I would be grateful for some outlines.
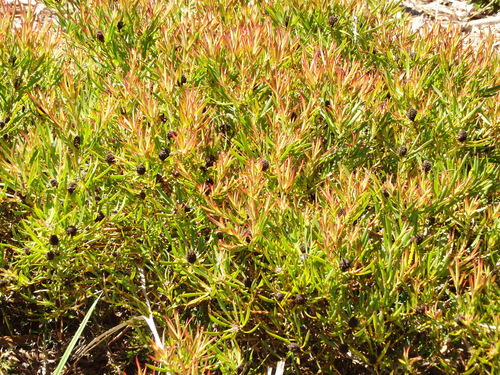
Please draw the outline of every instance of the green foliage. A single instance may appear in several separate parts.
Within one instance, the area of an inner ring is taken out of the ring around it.
[[[58,24],[35,28],[35,20],[29,13],[23,26],[14,32],[11,17],[0,20],[0,104],[0,215],[2,298],[17,296],[44,308],[39,321],[66,318],[102,289],[102,301],[116,308],[125,308],[133,315],[149,315],[148,300],[156,318],[170,334],[164,352],[155,347],[156,370],[192,373],[198,364],[209,371],[263,373],[280,360],[286,361],[286,373],[481,373],[491,373],[498,365],[497,338],[499,290],[497,282],[500,237],[499,168],[499,66],[492,40],[484,40],[476,50],[462,42],[460,30],[435,28],[415,34],[396,16],[400,9],[394,2],[325,1],[245,2],[228,0],[182,1],[147,1],[64,0],[45,3],[57,14]],[[148,346],[149,332],[137,329],[137,341]]]

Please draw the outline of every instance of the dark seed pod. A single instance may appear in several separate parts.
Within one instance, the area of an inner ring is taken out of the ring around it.
[[[249,229],[245,229],[242,234],[243,239],[248,243],[250,243],[252,238],[252,235],[250,230]]]
[[[177,132],[173,130],[170,130],[167,134],[167,139],[170,140],[177,136]]]
[[[115,156],[111,153],[108,153],[105,157],[105,161],[109,164],[111,165],[112,164],[116,162]]]
[[[214,167],[212,166],[216,163],[217,159],[214,155],[208,155],[205,159],[205,167],[207,168]]]
[[[219,132],[225,135],[227,135],[229,134],[231,130],[231,126],[229,124],[225,123],[224,123],[219,126]]]
[[[49,180],[50,185],[55,188],[57,188],[59,184],[57,180],[57,179],[52,178],[52,179]]]
[[[262,159],[261,162],[261,170],[264,172],[268,170],[270,166],[269,161],[265,159]]]
[[[296,121],[298,117],[297,113],[294,111],[293,111],[290,116],[290,120],[292,121]]]
[[[301,244],[299,248],[300,248],[300,250],[302,253],[306,253],[307,249],[305,244]]]
[[[146,172],[146,167],[142,164],[138,164],[136,168],[136,172],[140,175],[144,175]]]
[[[466,131],[462,129],[463,130],[460,130],[457,136],[457,140],[460,142],[465,142],[467,139],[467,131]]]
[[[295,297],[294,302],[296,305],[304,305],[306,303],[306,299],[303,295],[299,294],[298,293]]]
[[[346,344],[340,344],[338,348],[339,352],[343,354],[347,354],[347,353],[349,349],[348,345]]]
[[[187,252],[186,257],[187,262],[191,264],[195,263],[197,259],[197,256],[195,252],[191,250]]]
[[[283,301],[283,300],[285,296],[286,295],[280,292],[276,292],[274,296],[275,300],[279,302]]]
[[[284,27],[288,27],[290,22],[290,16],[286,16],[284,24],[286,26]]]
[[[338,17],[334,16],[330,16],[328,20],[330,27],[333,27],[337,22],[338,21]]]
[[[67,191],[71,194],[75,191],[77,187],[77,183],[73,182],[72,182],[70,183],[69,183],[67,187]]]
[[[169,156],[170,155],[170,151],[167,149],[164,149],[160,150],[159,154],[159,158],[161,161],[165,161]]]
[[[182,73],[182,75],[178,83],[179,85],[180,86],[181,86],[187,83],[187,78],[184,73],[183,75]]]
[[[429,217],[428,218],[428,224],[429,226],[433,226],[435,224],[436,220],[436,218],[432,216],[431,216]]]
[[[95,196],[95,198],[94,198],[96,203],[99,203],[101,201],[101,197],[99,196]]]
[[[162,183],[163,181],[163,176],[159,173],[158,172],[155,176],[155,182],[158,183]]]
[[[331,104],[330,100],[326,100],[324,104],[325,106],[325,108],[329,109],[331,106]]]
[[[402,157],[406,156],[408,149],[407,151],[407,146],[403,145],[399,148],[399,152],[398,153],[400,157]]]
[[[96,33],[96,37],[99,42],[104,43],[104,39],[105,40],[103,32],[101,30],[97,30]]]
[[[123,21],[120,20],[117,24],[117,28],[119,32],[120,31],[123,29],[124,25]]]
[[[59,240],[57,236],[58,235],[51,235],[49,238],[49,243],[54,246],[57,246],[59,244]]]
[[[77,228],[74,226],[68,226],[66,230],[66,234],[72,237],[76,235],[77,233]]]
[[[172,176],[175,178],[181,177],[180,176],[180,172],[176,169],[175,168],[172,172]]]
[[[1,121],[0,122],[0,129],[3,129],[5,126],[5,122]]]
[[[339,265],[340,269],[344,272],[348,271],[352,266],[352,264],[350,260],[346,258],[343,258],[339,263]]]
[[[413,108],[411,108],[407,113],[407,118],[411,120],[411,121],[415,121],[415,119],[417,115],[417,110]]]
[[[143,191],[142,190],[139,194],[139,198],[142,200],[144,200],[146,197],[146,193]]]
[[[4,119],[4,123],[7,124],[9,123],[11,119],[10,116],[6,116]]]
[[[418,305],[415,309],[415,313],[419,315],[424,315],[426,311],[426,306],[424,305]]]
[[[76,149],[79,149],[81,144],[81,137],[80,135],[77,135],[74,137],[73,144]]]
[[[208,178],[205,182],[204,187],[204,191],[206,195],[210,194],[212,190],[213,184],[214,186],[214,181],[210,178]]]
[[[417,246],[418,245],[419,245],[423,243],[425,239],[423,235],[419,234],[418,234],[414,236],[413,240]]]
[[[424,172],[428,172],[430,171],[432,167],[432,163],[431,162],[426,160],[422,164],[422,168]]]
[[[248,276],[250,277],[246,277],[243,282],[246,288],[250,289],[252,286],[253,281],[252,277]]]
[[[349,319],[348,324],[350,328],[356,328],[358,326],[359,322],[359,320],[355,317],[354,316]]]
[[[95,222],[99,222],[103,220],[104,220],[105,216],[102,212],[103,211],[100,211],[95,219]]]
[[[19,76],[17,76],[14,81],[14,87],[16,90],[19,89],[22,83],[22,78]]]
[[[293,353],[299,353],[301,350],[300,345],[296,343],[292,343],[288,345],[287,346],[288,350]]]
[[[385,188],[382,188],[382,194],[385,198],[389,198],[390,195],[387,189],[388,188],[383,187]]]
[[[55,255],[56,254],[52,251],[50,251],[46,253],[46,259],[50,261],[52,261],[54,259]]]
[[[167,120],[166,116],[162,113],[159,115],[159,118],[162,123],[166,123],[167,121]]]

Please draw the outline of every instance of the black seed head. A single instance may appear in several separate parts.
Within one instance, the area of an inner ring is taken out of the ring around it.
[[[354,316],[349,319],[348,324],[350,328],[356,328],[358,326],[359,322],[359,320],[355,317]]]
[[[177,136],[177,132],[173,130],[170,130],[167,134],[167,139],[170,140]]]
[[[246,288],[251,288],[253,281],[252,277],[248,276],[250,277],[246,277],[243,282]]]
[[[112,164],[116,162],[115,156],[111,153],[108,153],[105,157],[105,161],[109,164],[111,165]]]
[[[14,87],[16,90],[21,86],[22,82],[22,78],[19,76],[17,76],[14,81]]]
[[[294,302],[296,305],[304,305],[306,303],[306,299],[303,295],[299,294],[298,293],[295,297]]]
[[[301,244],[300,246],[300,250],[303,254],[304,253],[308,250],[307,249],[305,244]]]
[[[285,27],[288,27],[290,22],[290,16],[286,16],[284,24],[285,24]]]
[[[292,121],[296,121],[298,117],[297,113],[294,111],[293,111],[290,116],[290,120]]]
[[[382,194],[385,198],[389,198],[390,195],[387,189],[388,188],[383,187],[385,188],[382,188]]]
[[[99,42],[103,43],[105,39],[104,36],[103,32],[101,30],[97,30],[96,33],[96,37]]]
[[[337,22],[338,21],[338,17],[334,16],[330,16],[328,20],[330,26],[333,27]]]
[[[214,183],[213,179],[209,178],[205,181],[204,187],[204,191],[206,195],[210,194],[212,190]]]
[[[197,259],[197,256],[195,252],[191,250],[187,252],[186,257],[187,262],[191,264],[195,263]]]
[[[185,213],[187,213],[191,212],[192,209],[187,205],[185,204],[183,204],[183,208]]]
[[[172,176],[175,178],[181,177],[180,176],[180,172],[178,170],[174,169],[172,172]]]
[[[262,159],[261,162],[261,170],[264,172],[268,170],[270,166],[269,161],[265,159]]]
[[[99,196],[95,196],[95,198],[94,198],[96,203],[100,202],[101,201],[101,197]]]
[[[330,108],[331,104],[330,100],[326,100],[324,104],[326,109]]]
[[[0,129],[3,129],[5,126],[5,122],[1,121],[0,122]]]
[[[300,350],[300,345],[296,343],[292,343],[288,345],[287,346],[288,350],[293,353],[299,353],[301,349]]]
[[[406,156],[408,149],[407,151],[407,146],[403,145],[399,148],[399,152],[398,152],[400,157],[402,157]]]
[[[79,135],[77,135],[74,137],[73,144],[76,149],[79,149],[80,148],[81,140],[81,136]]]
[[[207,168],[214,167],[212,166],[216,163],[217,159],[214,155],[208,155],[205,159],[205,167]]]
[[[103,220],[104,220],[105,216],[102,212],[101,210],[96,217],[95,220],[95,222],[99,222]]]
[[[57,246],[59,244],[59,240],[57,236],[58,235],[51,235],[49,238],[49,243],[54,246]]]
[[[58,182],[57,179],[52,178],[52,179],[49,180],[50,185],[55,188],[59,187],[58,186]]]
[[[159,158],[161,161],[165,161],[169,156],[170,155],[170,151],[167,149],[164,149],[160,150],[159,154]]]
[[[340,269],[344,272],[348,271],[352,266],[352,264],[350,260],[346,258],[343,258],[339,263],[339,265]]]
[[[46,253],[46,259],[50,261],[54,259],[55,255],[56,254],[52,251],[50,251]]]
[[[432,216],[431,216],[429,217],[428,218],[428,224],[429,226],[433,226],[435,224],[436,220],[436,218]]]
[[[117,24],[117,28],[119,32],[120,31],[123,29],[124,25],[123,21],[119,21]]]
[[[163,176],[159,173],[157,173],[155,177],[156,184],[157,183],[162,183],[163,181]]]
[[[411,120],[411,121],[415,121],[415,119],[417,115],[417,110],[413,108],[411,108],[407,113],[407,118]]]
[[[432,167],[432,163],[429,161],[425,160],[422,164],[422,168],[424,172],[428,172],[430,171]]]
[[[426,311],[426,306],[424,305],[418,305],[415,309],[415,313],[419,315],[424,315]]]
[[[229,134],[230,130],[231,130],[231,126],[229,124],[225,123],[221,124],[219,127],[220,134],[221,133],[225,135]]]
[[[286,295],[280,292],[276,292],[274,296],[275,300],[279,302],[283,301],[283,300],[285,296]]]
[[[425,239],[424,235],[418,234],[414,236],[413,240],[417,246],[418,245],[419,245],[423,243]]]
[[[340,344],[338,348],[339,352],[343,354],[346,354],[348,352],[349,348],[347,344]]]
[[[463,130],[460,130],[457,136],[457,140],[460,142],[465,142],[467,139],[467,131],[462,129]]]
[[[7,124],[10,122],[11,118],[8,116],[7,115],[4,119],[4,123]]]
[[[143,164],[139,164],[138,166],[137,164],[136,170],[139,175],[144,175],[146,172],[146,168]]]
[[[142,200],[144,200],[146,197],[146,193],[143,191],[142,190],[139,194],[139,198]]]
[[[183,75],[182,73],[182,75],[178,83],[180,87],[181,86],[184,85],[186,82],[187,84],[187,78],[184,73]]]
[[[250,243],[252,238],[252,235],[250,230],[249,229],[245,229],[242,234],[243,239],[248,243]]]
[[[75,191],[77,187],[77,183],[73,182],[72,182],[70,183],[69,183],[67,187],[67,191],[71,194]]]
[[[66,234],[72,237],[73,235],[74,237],[77,233],[77,228],[74,226],[68,226],[66,230]]]

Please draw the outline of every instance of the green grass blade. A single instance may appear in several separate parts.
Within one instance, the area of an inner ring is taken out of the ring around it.
[[[95,301],[87,313],[79,327],[76,333],[72,339],[69,345],[65,351],[53,375],[59,375],[61,374],[68,359],[79,338],[89,319],[98,302],[102,295],[101,291],[100,294]]]

